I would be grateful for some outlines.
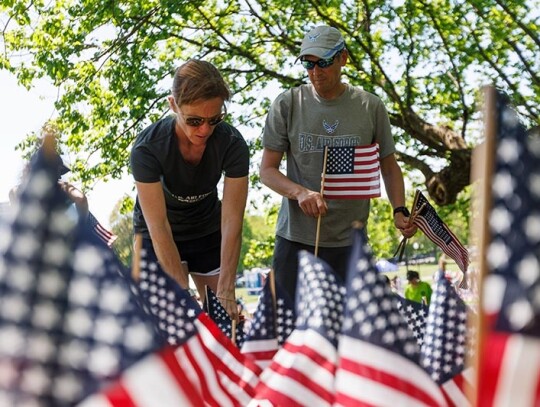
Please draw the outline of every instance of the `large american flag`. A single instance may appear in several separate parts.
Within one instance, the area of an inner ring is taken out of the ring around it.
[[[421,362],[435,382],[439,384],[446,397],[449,406],[464,407],[474,404],[469,400],[474,380],[472,367],[467,367],[467,361],[471,359],[476,337],[473,323],[468,328],[468,321],[470,313],[468,307],[460,297],[455,288],[445,277],[442,272],[438,272],[430,305],[430,310],[427,320],[423,346],[421,348]]]
[[[295,320],[294,316],[295,314],[292,302],[285,291],[275,282],[275,300],[272,292],[271,283],[271,279],[267,278],[264,285],[257,303],[257,305],[242,347],[241,352],[252,357],[261,368],[266,368],[271,362],[278,349],[282,346],[294,328]]]
[[[29,176],[21,188],[20,200],[9,222],[0,225],[0,406],[71,406],[115,380],[136,362],[167,344],[155,329],[155,325],[143,308],[123,268],[110,249],[99,242],[91,230],[76,221],[65,209],[65,195],[58,186],[56,160],[49,159],[41,149],[32,163]]]
[[[334,399],[334,377],[337,364],[337,346],[343,313],[344,285],[327,264],[306,251],[299,253],[299,271],[297,293],[297,315],[296,328],[287,339],[283,347],[276,354],[271,364],[263,371],[254,401],[249,405],[310,406],[331,406]]]
[[[486,180],[491,187],[492,207],[488,218],[490,241],[485,254],[489,272],[483,287],[483,313],[492,322],[481,346],[483,351],[480,361],[478,406],[499,405],[512,405],[519,394],[520,405],[536,406],[540,404],[540,136],[527,133],[505,96],[497,94],[494,116],[496,123],[496,151],[494,172],[491,180]]]
[[[323,196],[328,199],[367,199],[381,196],[380,183],[379,147],[377,143],[366,146],[346,147],[328,147],[326,166],[326,171],[323,175]]]
[[[433,207],[421,192],[417,190],[413,210],[412,217],[413,223],[419,227],[431,241],[435,243],[442,251],[453,259],[461,270],[466,274],[469,263],[469,254],[467,250],[439,216]]]
[[[338,347],[339,365],[336,374],[336,406],[343,406],[414,406],[419,405],[444,406],[445,402],[443,394],[437,385],[420,365],[419,357],[420,351],[417,341],[397,307],[397,299],[377,270],[370,251],[360,230],[354,229],[353,246],[347,280],[347,292],[343,328]]]
[[[144,239],[141,254],[141,266],[139,286],[151,313],[156,317],[159,330],[166,336],[169,344],[177,347],[175,354],[192,387],[196,390],[206,404],[213,406],[245,406],[255,394],[254,389],[258,383],[261,370],[251,359],[241,354],[239,350],[203,310],[194,299],[160,268],[150,242]]]

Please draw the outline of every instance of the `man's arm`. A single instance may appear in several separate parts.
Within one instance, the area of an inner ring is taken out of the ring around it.
[[[309,216],[316,217],[320,215],[325,215],[327,211],[327,205],[320,192],[312,191],[292,181],[279,170],[280,164],[284,153],[266,148],[264,148],[259,173],[263,184],[283,196],[290,199],[297,200],[300,207],[305,214]]]
[[[403,176],[394,154],[390,154],[382,159],[380,162],[381,166],[381,174],[383,178],[387,194],[393,209],[405,205],[405,192]],[[399,212],[394,215],[394,224],[401,232],[403,236],[407,238],[411,237],[416,233],[417,227],[413,224],[409,222],[409,217],[405,216],[402,212]]]
[[[182,288],[187,289],[189,286],[188,274],[181,262],[181,258],[173,238],[172,231],[166,215],[166,208],[163,190],[160,182],[150,183],[146,183],[136,182],[137,193],[140,205],[149,231],[153,246],[155,252],[160,265],[166,273],[179,283]]]

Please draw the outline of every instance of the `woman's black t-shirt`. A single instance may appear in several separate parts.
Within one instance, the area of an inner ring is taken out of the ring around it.
[[[138,135],[131,152],[131,168],[135,181],[145,183],[161,182],[165,198],[167,215],[175,241],[183,241],[205,236],[220,229],[221,211],[221,203],[218,196],[217,186],[222,175],[233,178],[247,176],[249,171],[249,150],[247,144],[238,130],[224,122],[218,124],[208,141],[200,163],[195,166],[185,162],[179,150],[175,130],[175,117],[167,117],[149,126]],[[134,213],[134,230],[147,239],[150,235],[137,197]]]

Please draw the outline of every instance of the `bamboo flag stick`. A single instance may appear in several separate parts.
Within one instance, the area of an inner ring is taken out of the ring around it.
[[[140,278],[140,265],[141,261],[142,239],[142,235],[139,233],[135,233],[134,238],[134,248],[132,262],[132,277],[134,281],[138,282]]]
[[[471,181],[477,183],[477,188],[473,189],[472,211],[474,220],[471,224],[471,238],[477,248],[477,252],[475,261],[478,272],[476,276],[479,280],[478,299],[479,309],[478,318],[471,322],[476,325],[476,331],[478,335],[476,342],[476,348],[472,360],[468,360],[468,365],[474,367],[475,377],[475,386],[472,386],[470,401],[476,406],[478,402],[478,375],[480,364],[480,358],[486,333],[486,320],[482,310],[483,296],[483,283],[487,272],[486,257],[485,253],[489,242],[488,215],[492,206],[491,191],[491,180],[493,173],[497,129],[496,106],[496,91],[493,86],[484,88],[484,127],[485,139],[484,143],[476,147],[472,158],[471,173]]]
[[[237,323],[236,319],[234,319],[232,320],[231,329],[231,340],[234,345],[236,345],[236,331]]]
[[[273,268],[271,268],[268,274],[268,280],[269,278],[268,284],[270,284],[270,288],[272,299],[273,310],[274,320],[274,331],[277,335],[277,303],[276,296],[275,277],[275,273]]]
[[[323,164],[320,193],[322,197],[323,196],[326,171],[327,158],[328,154],[328,146],[325,146]],[[316,235],[316,240],[314,252],[315,257],[319,256],[318,255],[318,248],[320,236],[321,216],[320,214],[318,217]]]

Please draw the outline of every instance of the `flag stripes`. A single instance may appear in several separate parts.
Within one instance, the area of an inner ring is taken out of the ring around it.
[[[329,147],[326,164],[326,171],[323,182],[323,196],[328,199],[367,199],[376,197],[380,197],[380,175],[379,152],[378,144],[374,144],[367,146],[345,147]]]
[[[433,242],[446,254],[453,259],[461,270],[466,274],[469,263],[469,255],[467,249],[463,246],[459,240],[438,215],[433,207],[420,191],[416,191],[415,205],[413,209],[412,220],[425,234],[429,239]]]
[[[344,335],[340,340],[340,361],[339,369],[336,375],[336,395],[337,405],[424,405],[429,406],[446,405],[438,387],[421,367],[408,359],[400,356],[376,345]]]
[[[168,348],[155,355],[151,355],[141,361],[128,370],[116,384],[102,393],[83,402],[79,407],[136,407],[140,406],[151,407],[159,407],[172,405],[185,406],[201,406],[203,402],[199,395],[189,383],[184,372],[180,367],[172,349]]]

